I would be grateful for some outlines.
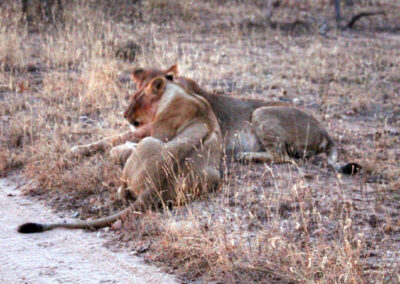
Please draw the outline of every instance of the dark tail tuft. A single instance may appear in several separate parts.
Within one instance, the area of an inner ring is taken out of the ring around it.
[[[18,228],[18,232],[21,233],[27,234],[30,233],[37,233],[45,231],[43,225],[36,223],[26,223],[21,225]]]
[[[341,167],[340,172],[342,172],[344,174],[350,175],[354,175],[358,173],[359,173],[362,168],[359,164],[355,163],[349,163]]]

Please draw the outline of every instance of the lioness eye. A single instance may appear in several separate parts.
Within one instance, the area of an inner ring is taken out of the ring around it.
[[[141,124],[139,122],[135,120],[133,123],[134,126],[137,127]]]

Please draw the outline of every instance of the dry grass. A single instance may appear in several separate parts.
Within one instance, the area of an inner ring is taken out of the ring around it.
[[[267,11],[263,1],[219,3],[215,1],[140,1],[135,6],[121,0],[110,6],[107,2],[75,1],[64,11],[62,23],[47,24],[37,19],[32,31],[20,20],[18,2],[10,1],[0,5],[0,172],[3,176],[12,170],[21,169],[26,177],[37,179],[39,186],[29,191],[49,200],[49,204],[72,214],[77,211],[82,218],[100,216],[119,209],[122,205],[115,201],[115,191],[119,184],[120,167],[111,163],[106,154],[75,160],[67,157],[71,146],[87,143],[124,131],[128,126],[121,115],[126,103],[126,96],[135,89],[126,78],[134,66],[165,67],[177,62],[183,75],[194,79],[207,89],[222,91],[245,97],[289,101],[306,107],[319,117],[342,147],[341,156],[365,164],[366,174],[355,177],[342,177],[327,168],[323,156],[303,164],[235,166],[225,178],[220,190],[203,199],[172,211],[150,212],[140,218],[126,222],[116,234],[131,248],[140,249],[151,243],[145,259],[161,263],[185,279],[214,280],[224,282],[310,282],[327,283],[398,282],[400,275],[399,262],[400,237],[399,208],[400,110],[399,35],[391,32],[400,25],[400,6],[392,1],[373,1],[375,6],[389,11],[388,15],[361,19],[353,31],[336,31],[329,1],[308,0],[297,6],[298,1],[283,1],[271,20],[278,22],[307,21],[311,29],[270,29],[263,17]],[[116,57],[119,49],[131,46],[130,42],[138,43],[140,50],[134,50],[134,62],[126,62]],[[345,17],[358,10],[365,1],[355,1],[355,6],[344,11]],[[321,23],[327,23],[330,28],[325,36],[318,34]]]

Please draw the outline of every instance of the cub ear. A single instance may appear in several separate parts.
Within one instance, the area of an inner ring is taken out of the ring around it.
[[[159,76],[152,80],[149,85],[149,88],[152,94],[158,97],[159,97],[163,94],[166,87],[167,81],[167,79],[161,76]]]
[[[137,83],[144,81],[145,74],[145,70],[140,68],[136,69],[132,72],[132,77],[134,82]]]
[[[173,73],[171,74],[177,76],[178,74],[178,65],[176,64],[174,64],[165,71],[165,74],[168,74]]]

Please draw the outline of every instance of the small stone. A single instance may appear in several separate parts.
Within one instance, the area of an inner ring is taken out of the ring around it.
[[[71,216],[71,218],[78,218],[79,216],[79,212],[74,212]]]

